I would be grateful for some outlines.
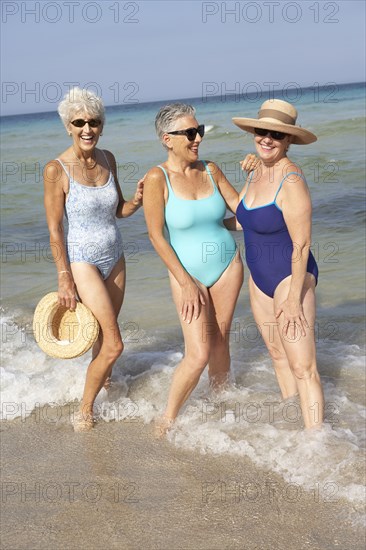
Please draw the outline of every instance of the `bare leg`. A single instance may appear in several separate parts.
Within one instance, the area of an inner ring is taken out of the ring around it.
[[[279,323],[274,314],[274,300],[262,292],[255,284],[250,276],[249,284],[250,298],[252,311],[259,330],[270,354],[278,383],[281,391],[282,397],[285,399],[298,393],[296,380],[293,374],[284,348],[278,330]]]
[[[122,257],[114,267],[110,275],[104,282],[111,300],[117,320],[123,303],[125,291],[126,279],[125,259]],[[103,386],[105,389],[109,389],[111,381],[111,377],[113,368],[113,364],[109,369]],[[100,337],[93,348],[93,359],[96,357],[100,349],[102,341],[102,333]]]
[[[203,341],[202,335],[210,318],[210,302],[206,287],[200,284],[201,289],[205,296],[206,305],[202,307],[200,315],[198,319],[193,319],[191,323],[184,322],[179,314],[180,300],[180,286],[171,274],[170,279],[173,298],[177,308],[185,343],[185,354],[183,359],[175,369],[169,393],[167,405],[164,415],[164,418],[170,421],[175,419],[180,409],[198,383],[201,374],[208,363],[210,340]]]
[[[303,337],[298,329],[293,338],[285,335],[284,328],[284,319],[282,314],[279,318],[279,332],[288,361],[295,378],[299,394],[304,423],[306,428],[320,427],[323,421],[324,409],[324,400],[322,388],[319,375],[317,371],[315,337],[314,331],[315,327],[315,312],[316,308],[315,293],[315,281],[313,275],[307,274],[305,280],[302,298],[302,303],[304,314],[310,328],[306,328],[306,335]],[[276,290],[274,298],[274,307],[276,308],[287,298],[292,277],[288,277],[279,284]]]
[[[202,284],[198,282],[205,296],[206,305],[202,307],[201,313],[198,319],[188,324],[181,320],[181,325],[185,343],[185,356],[175,370],[169,393],[167,406],[163,417],[157,425],[157,434],[162,435],[170,426],[176,417],[180,409],[196,386],[204,369],[209,361],[210,376],[216,385],[223,384],[227,379],[230,366],[229,345],[229,332],[234,309],[243,279],[243,265],[238,255],[238,261],[233,261],[218,282],[208,290]],[[179,315],[180,299],[180,288],[174,277],[170,275],[172,293]]]
[[[230,369],[230,355],[229,348],[230,330],[236,304],[243,281],[243,265],[238,252],[235,259],[234,259],[220,278],[209,290],[212,305],[210,311],[210,323],[207,329],[207,336],[211,335],[210,342],[209,370],[210,384],[213,389],[219,389],[223,387],[228,380]]]
[[[88,368],[81,406],[81,411],[86,418],[93,418],[93,405],[96,397],[103,385],[107,376],[116,360],[123,351],[123,345],[118,325],[116,312],[112,302],[110,292],[114,295],[112,289],[107,287],[96,267],[85,263],[72,263],[71,267],[79,296],[84,304],[89,307],[99,322],[102,333],[99,352],[92,360]],[[124,271],[124,264],[121,260],[119,266],[115,266],[114,283],[118,288],[118,283],[124,286],[124,275],[118,275],[117,270]],[[119,286],[121,294],[123,300],[123,291]],[[110,287],[114,287],[111,281]]]

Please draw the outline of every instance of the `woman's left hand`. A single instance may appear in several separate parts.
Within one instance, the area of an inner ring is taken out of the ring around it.
[[[260,163],[260,159],[254,154],[247,154],[244,160],[240,161],[240,163],[242,170],[248,172],[248,173],[256,169],[259,163]]]
[[[133,200],[133,203],[137,206],[141,206],[143,201],[143,190],[144,182],[146,175],[146,174],[138,181],[135,193]]]
[[[302,336],[306,336],[305,328],[310,328],[304,314],[302,304],[297,300],[287,299],[279,305],[276,312],[276,318],[279,318],[282,313],[285,319],[284,328],[284,334],[294,341],[296,338],[296,326],[299,326]]]

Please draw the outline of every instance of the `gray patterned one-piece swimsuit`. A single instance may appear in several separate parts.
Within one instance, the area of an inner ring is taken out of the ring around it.
[[[108,181],[103,186],[93,187],[78,183],[71,177],[62,161],[58,159],[69,179],[69,191],[65,206],[66,216],[68,223],[68,230],[66,238],[66,245],[69,263],[80,262],[95,265],[100,272],[104,280],[109,276],[116,263],[123,255],[123,244],[121,234],[116,222],[116,211],[119,199],[113,175],[111,171]]]

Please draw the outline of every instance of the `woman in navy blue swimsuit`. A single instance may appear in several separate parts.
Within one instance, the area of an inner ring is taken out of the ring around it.
[[[258,119],[234,118],[233,122],[242,129],[255,135],[254,140],[260,164],[249,176],[240,196],[236,214],[244,233],[246,260],[251,276],[249,282],[251,305],[256,322],[271,356],[283,399],[299,394],[305,428],[319,427],[322,423],[324,404],[322,388],[317,368],[314,331],[315,321],[315,288],[318,277],[317,264],[310,250],[311,242],[311,200],[306,182],[300,168],[288,159],[287,152],[291,143],[303,145],[316,141],[316,135],[296,125],[297,111],[291,104],[280,100],[268,100],[261,106]],[[235,218],[227,224],[229,228],[234,228]]]

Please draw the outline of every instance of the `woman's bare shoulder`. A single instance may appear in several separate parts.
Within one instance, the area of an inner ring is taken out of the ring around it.
[[[54,184],[58,182],[63,182],[67,177],[65,172],[59,160],[53,159],[46,164],[43,171],[44,181]]]
[[[165,181],[165,176],[163,170],[157,166],[155,166],[148,170],[146,174],[146,180],[153,182]]]
[[[286,159],[286,161],[282,167],[282,177],[287,179],[289,175],[293,176],[293,178],[299,177],[305,180],[305,176],[300,166],[288,159]]]

